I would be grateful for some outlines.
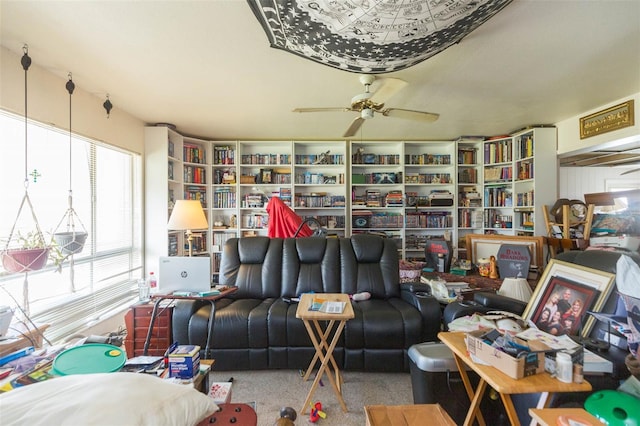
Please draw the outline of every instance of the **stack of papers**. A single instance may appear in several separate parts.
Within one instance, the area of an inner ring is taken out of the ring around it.
[[[310,311],[314,311],[326,313],[334,313],[338,314],[343,312],[347,302],[332,301],[328,301],[322,298],[314,298],[309,308]]]

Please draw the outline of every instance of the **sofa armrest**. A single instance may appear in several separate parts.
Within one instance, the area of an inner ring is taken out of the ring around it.
[[[430,293],[420,291],[414,292],[403,289],[401,292],[401,296],[402,300],[414,306],[421,314],[423,326],[423,332],[422,341],[437,341],[437,335],[441,330],[441,326],[442,314],[440,304]]]
[[[474,301],[460,301],[449,303],[445,308],[443,314],[443,327],[448,331],[448,324],[457,318],[478,313],[485,313],[497,310],[510,312],[518,315],[522,314],[527,304],[519,300],[489,292],[478,292],[474,294]]]
[[[205,304],[210,302],[205,302],[193,300],[179,300],[175,302],[172,319],[172,337],[173,341],[183,345],[187,344],[191,344],[189,337],[189,325],[193,314]]]
[[[401,283],[400,286],[401,290],[406,291],[413,293],[422,293],[427,295],[431,295],[431,287],[427,284],[420,282],[411,282],[407,283]]]
[[[491,309],[492,310],[497,310],[510,312],[519,315],[523,313],[528,303],[516,299],[490,292],[476,292],[474,295],[474,301],[483,306]]]

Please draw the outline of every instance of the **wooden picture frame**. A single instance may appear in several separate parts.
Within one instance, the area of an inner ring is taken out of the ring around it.
[[[556,310],[561,312],[564,321],[570,316],[574,316],[574,322],[570,327],[566,327],[564,331],[556,334],[579,334],[587,337],[594,323],[594,318],[587,315],[587,310],[597,312],[601,310],[611,293],[615,280],[615,274],[610,273],[555,259],[551,259],[544,272],[523,314],[523,318],[530,320],[537,324],[544,322],[543,315],[545,307],[553,305],[553,301],[557,295]],[[578,299],[581,305],[578,312],[575,305]]]
[[[273,183],[272,180],[273,169],[261,169],[260,172],[260,183],[265,184],[269,184]]]
[[[482,234],[468,234],[465,236],[467,253],[467,257],[473,264],[477,264],[479,259],[484,258],[488,258],[493,255],[497,258],[497,254],[502,244],[519,245],[524,245],[528,247],[531,254],[531,259],[530,268],[535,268],[542,270],[544,263],[543,249],[544,247],[544,236],[519,236],[492,234],[488,235]]]

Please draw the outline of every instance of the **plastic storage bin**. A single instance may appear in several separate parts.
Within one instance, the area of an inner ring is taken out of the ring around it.
[[[414,404],[430,404],[439,403],[457,424],[463,423],[470,406],[470,402],[460,376],[451,350],[444,343],[432,342],[428,342],[414,345],[409,348],[410,367]],[[500,398],[492,399],[491,392],[487,389],[481,402],[480,409],[487,425],[500,426],[509,424]],[[530,422],[527,411],[528,406],[535,406],[535,402],[523,408],[520,396],[530,396],[529,394],[523,395],[511,395],[523,425]],[[469,377],[474,390],[478,382],[478,376],[469,370]],[[519,413],[524,411],[524,417]]]

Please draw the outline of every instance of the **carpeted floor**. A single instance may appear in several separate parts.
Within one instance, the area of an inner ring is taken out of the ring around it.
[[[365,426],[364,405],[398,405],[413,404],[410,373],[367,373],[345,371],[343,375],[343,396],[349,412],[344,413],[326,377],[323,379],[324,386],[319,386],[314,395],[312,402],[320,401],[326,414],[326,419],[321,419],[317,424],[321,426]],[[297,370],[242,371],[226,372],[216,372],[215,370],[210,373],[210,382],[226,381],[233,376],[232,403],[255,403],[259,426],[272,426],[278,420],[280,407],[291,406],[298,414],[296,425],[309,424],[309,409],[303,416],[300,412],[312,383],[313,377],[305,383]]]

